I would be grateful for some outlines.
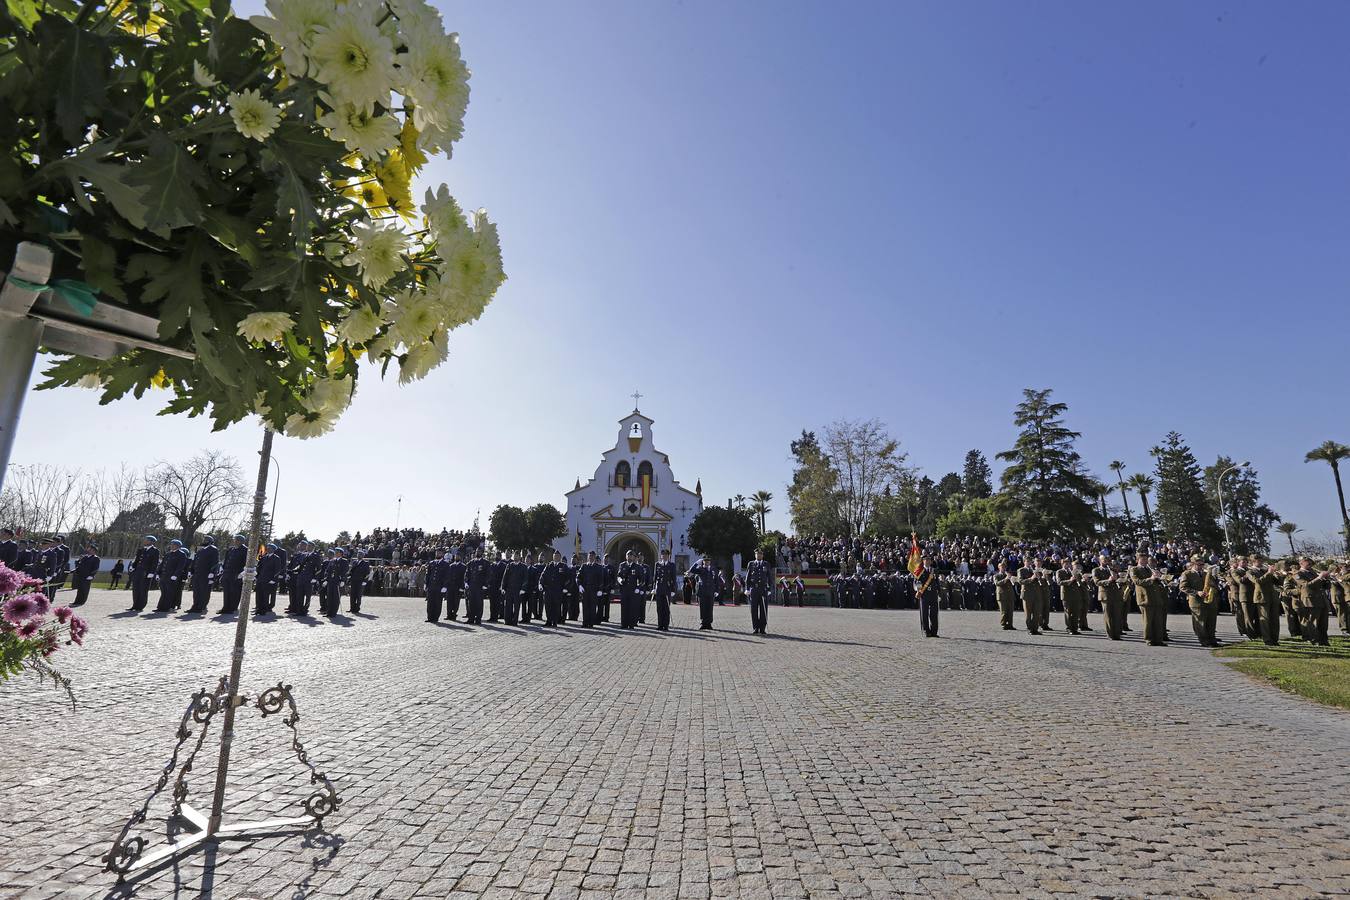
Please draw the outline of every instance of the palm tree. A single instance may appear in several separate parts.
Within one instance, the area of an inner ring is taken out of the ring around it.
[[[1350,446],[1329,440],[1305,455],[1305,462],[1320,461],[1328,463],[1332,470],[1339,501],[1339,510],[1343,525],[1343,534],[1347,553],[1350,553],[1350,518],[1347,514],[1345,496],[1339,470],[1340,461],[1350,459]]]
[[[1148,499],[1148,495],[1154,487],[1154,479],[1143,473],[1136,473],[1126,482],[1127,486],[1133,489],[1139,494],[1143,508],[1145,525],[1149,542],[1153,539],[1153,527]]]
[[[1286,521],[1277,526],[1277,531],[1283,534],[1287,537],[1290,547],[1291,555],[1298,555],[1294,544],[1293,535],[1300,531],[1295,523]]]
[[[736,509],[744,508],[746,499],[745,495],[736,494],[732,501]]]
[[[773,494],[764,490],[760,490],[751,495],[751,509],[757,515],[760,533],[764,534],[766,527],[766,516],[772,509],[767,505],[773,498]]]
[[[1107,499],[1112,489],[1103,482],[1094,478],[1091,479],[1091,497],[1099,502],[1103,535],[1108,531]]]
[[[1116,460],[1109,463],[1109,468],[1117,474],[1121,494],[1128,526],[1132,529],[1132,519],[1128,502],[1128,495],[1126,489],[1126,485],[1122,474],[1126,466],[1122,461]]]

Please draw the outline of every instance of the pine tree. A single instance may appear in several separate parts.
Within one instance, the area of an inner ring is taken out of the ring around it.
[[[1161,444],[1150,451],[1155,460],[1155,474],[1157,481],[1154,516],[1164,538],[1171,540],[1195,540],[1207,547],[1215,548],[1221,545],[1221,535],[1217,525],[1217,513],[1206,494],[1202,478],[1202,470],[1193,453],[1180,434],[1174,431],[1168,433]]]
[[[1024,400],[1015,408],[1014,423],[1021,430],[1012,449],[998,453],[997,458],[1009,464],[1002,474],[999,505],[1008,516],[1008,530],[1011,535],[1032,538],[1047,538],[1063,535],[1086,536],[1091,534],[1095,515],[1089,496],[1092,488],[1091,479],[1084,473],[1080,456],[1073,446],[1080,434],[1066,427],[1063,420],[1068,405],[1050,401],[1051,390],[1023,389]]]
[[[962,493],[971,498],[986,498],[992,496],[992,471],[983,453],[977,449],[971,449],[965,456],[962,478]]]

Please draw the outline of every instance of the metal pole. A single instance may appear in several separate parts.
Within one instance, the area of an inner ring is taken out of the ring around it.
[[[397,498],[396,523],[395,528],[395,532],[397,532],[401,518],[401,509],[402,497],[400,494]]]
[[[1250,465],[1250,461],[1240,464],[1236,464],[1223,471],[1217,479],[1217,488],[1221,511],[1221,518],[1223,522],[1225,545],[1227,556],[1231,561],[1233,556],[1230,535],[1229,520],[1224,501],[1222,484],[1225,477],[1232,472]]]
[[[27,315],[41,292],[29,289],[7,279],[0,289],[0,488],[2,488],[29,383],[43,332],[43,322]],[[11,274],[31,284],[45,285],[50,275],[53,257],[51,249],[24,241],[16,250]]]
[[[278,460],[273,455],[270,459],[270,465],[275,466],[277,471],[272,493],[271,511],[269,514],[269,522],[271,530],[269,538],[275,540],[276,529],[275,514],[275,509],[277,497],[279,490],[279,482],[281,475],[281,471]]]
[[[251,614],[253,588],[256,572],[256,550],[260,542],[261,523],[265,501],[273,432],[265,426],[254,500],[253,514],[232,656],[227,698],[222,728],[221,745],[211,810],[206,832],[208,839],[220,830],[234,727],[235,709],[244,702],[239,690],[247,627]]]

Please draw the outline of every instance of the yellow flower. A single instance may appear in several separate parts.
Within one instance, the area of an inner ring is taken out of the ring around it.
[[[369,210],[381,210],[388,209],[390,205],[385,192],[378,182],[366,176],[348,183],[341,192],[346,196],[356,200]]]
[[[406,220],[411,220],[416,211],[412,198],[410,175],[398,151],[391,151],[384,161],[376,163],[372,166],[373,172],[387,199],[388,207]]]
[[[162,389],[167,387],[169,382],[168,378],[163,368],[161,368],[152,376],[151,381],[152,385]]]
[[[411,181],[427,162],[427,157],[417,143],[419,132],[414,123],[412,116],[408,116],[399,136],[399,150],[403,160],[405,169]]]

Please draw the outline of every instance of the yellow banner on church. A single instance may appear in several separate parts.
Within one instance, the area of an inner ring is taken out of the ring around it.
[[[650,473],[643,472],[641,478],[642,506],[645,508],[650,506],[651,484],[651,477]]]

